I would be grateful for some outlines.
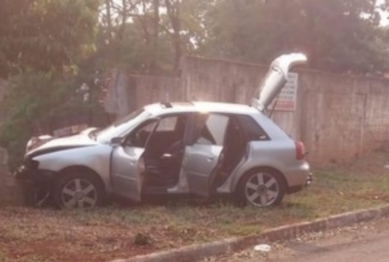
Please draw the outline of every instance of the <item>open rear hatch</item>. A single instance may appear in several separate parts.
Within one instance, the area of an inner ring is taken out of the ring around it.
[[[283,55],[275,59],[272,63],[269,70],[259,86],[253,99],[252,100],[252,106],[256,108],[262,112],[267,109],[267,108],[278,95],[287,82],[287,77],[289,72],[295,65],[302,64],[306,63],[307,58],[304,54],[300,53],[293,53],[289,54]]]

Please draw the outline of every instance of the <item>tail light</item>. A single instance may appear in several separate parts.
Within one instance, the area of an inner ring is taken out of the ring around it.
[[[295,141],[296,155],[296,159],[299,160],[303,160],[305,157],[306,153],[304,143],[300,141]]]

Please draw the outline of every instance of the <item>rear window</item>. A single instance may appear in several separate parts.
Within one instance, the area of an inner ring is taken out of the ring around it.
[[[263,129],[252,117],[245,115],[238,115],[237,118],[240,124],[243,128],[250,141],[263,141],[270,140],[269,136],[266,133]]]

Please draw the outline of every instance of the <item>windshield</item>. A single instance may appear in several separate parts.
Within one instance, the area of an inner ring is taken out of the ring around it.
[[[103,142],[107,142],[111,141],[112,138],[121,136],[124,133],[132,126],[146,119],[150,116],[150,113],[144,110],[144,108],[141,108],[122,118],[116,121],[111,125],[103,129],[98,131],[96,135],[97,140]]]

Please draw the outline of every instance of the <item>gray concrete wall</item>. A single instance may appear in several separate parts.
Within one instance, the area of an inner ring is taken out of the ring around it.
[[[297,95],[297,105],[295,111],[275,111],[271,117],[294,139],[303,141],[310,153],[309,158],[310,162],[318,166],[327,164],[334,161],[339,162],[347,161],[380,147],[389,141],[389,79],[384,79],[332,74],[309,70],[297,70],[299,77],[299,83]],[[193,57],[185,57],[181,64],[181,76],[176,78],[153,77],[147,76],[129,76],[129,80],[126,86],[128,94],[125,99],[130,105],[126,104],[126,109],[119,111],[123,114],[149,103],[164,101],[200,100],[231,102],[247,104],[249,103],[261,79],[268,70],[268,66],[240,63],[231,61]]]
[[[277,111],[271,116],[292,138],[303,141],[310,152],[309,158],[311,162],[317,165],[324,165],[332,161],[341,162],[346,161],[380,147],[384,143],[389,142],[389,79],[358,77],[344,75],[332,74],[309,70],[297,70],[299,77],[299,83],[297,95],[297,106],[295,111]],[[231,61],[199,58],[200,57],[186,57],[183,62],[182,81],[189,97],[204,100],[208,100],[243,103],[248,104],[260,80],[268,69],[267,66],[239,63]]]

